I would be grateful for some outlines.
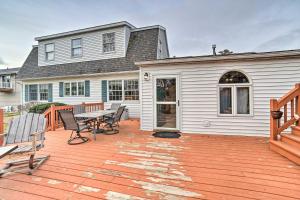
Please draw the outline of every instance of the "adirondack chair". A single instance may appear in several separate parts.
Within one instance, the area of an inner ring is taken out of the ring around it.
[[[28,174],[31,174],[35,170],[44,162],[49,158],[49,155],[35,157],[36,151],[37,151],[44,147],[45,132],[46,126],[46,120],[43,114],[39,114],[29,113],[20,116],[11,120],[7,133],[4,134],[3,146],[17,144],[18,148],[10,153],[8,156],[12,157],[29,156],[29,158],[9,161],[4,168],[0,169],[0,177],[4,174],[9,172],[28,171]]]

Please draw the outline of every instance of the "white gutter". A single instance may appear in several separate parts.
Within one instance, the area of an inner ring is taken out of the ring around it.
[[[46,77],[30,78],[23,79],[19,79],[17,80],[23,81],[38,80],[45,79],[49,80],[50,79],[67,78],[86,77],[85,76],[95,77],[93,76],[106,76],[111,75],[128,74],[134,74],[139,73],[139,70],[135,70],[133,71],[129,71],[113,72],[102,73],[86,74],[75,75],[61,76]]]
[[[267,59],[276,58],[280,59],[289,58],[296,58],[294,57],[300,58],[300,49],[298,50],[293,50],[272,52],[250,53],[245,53],[228,55],[222,56],[223,55],[211,56],[213,55],[207,56],[183,57],[174,58],[170,58],[158,60],[135,62],[135,65],[139,66],[144,67],[152,65],[160,65],[188,63],[208,62],[229,61],[246,60]]]

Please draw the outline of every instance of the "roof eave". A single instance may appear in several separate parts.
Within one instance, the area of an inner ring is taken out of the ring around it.
[[[145,61],[139,62],[135,62],[135,65],[142,67],[157,65],[167,65],[174,64],[191,63],[220,62],[224,61],[225,62],[235,61],[250,60],[261,60],[278,59],[299,58],[300,58],[300,50],[289,50],[291,51],[270,52],[255,53],[255,54],[242,55],[236,54],[223,56],[219,55],[215,56],[192,57],[172,58],[163,59],[159,60]]]
[[[43,77],[27,78],[18,78],[17,76],[17,80],[24,81],[29,81],[45,79],[49,79],[66,78],[73,78],[85,76],[91,76],[89,77],[98,76],[114,75],[121,74],[133,74],[139,72],[139,70],[132,70],[130,71],[111,72],[99,73],[87,74],[71,75],[57,76],[47,77]]]

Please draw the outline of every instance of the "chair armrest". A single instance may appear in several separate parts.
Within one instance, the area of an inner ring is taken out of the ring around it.
[[[37,136],[45,132],[43,131],[39,131],[34,133],[33,133],[29,136]]]
[[[3,136],[7,135],[9,133],[2,133],[1,135],[0,133],[0,137]]]

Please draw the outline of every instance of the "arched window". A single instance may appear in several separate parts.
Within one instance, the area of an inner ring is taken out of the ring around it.
[[[246,75],[241,72],[237,71],[229,71],[222,75],[222,76],[219,80],[219,114],[228,116],[251,115],[252,104],[251,106],[251,85],[249,79]]]

